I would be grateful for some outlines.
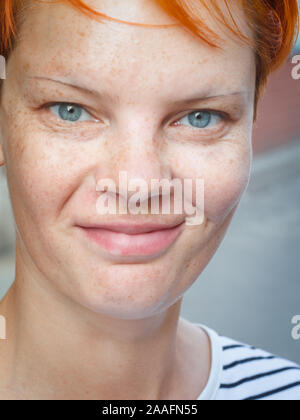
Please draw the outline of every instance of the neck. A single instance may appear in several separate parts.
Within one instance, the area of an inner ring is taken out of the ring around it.
[[[48,286],[49,281],[36,271],[26,268],[23,258],[17,254],[15,283],[1,304],[0,311],[7,317],[7,339],[1,351],[6,361],[5,375],[6,383],[1,385],[9,387],[25,398],[58,399],[118,399],[122,400],[137,399],[180,399],[179,385],[184,375],[182,365],[186,348],[184,329],[184,321],[179,316],[182,298],[164,312],[142,319],[120,319],[108,317],[85,308]]]

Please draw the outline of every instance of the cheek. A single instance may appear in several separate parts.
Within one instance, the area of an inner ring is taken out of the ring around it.
[[[37,131],[34,126],[27,123],[21,124],[21,120],[20,123],[10,127],[6,137],[8,159],[7,168],[8,179],[12,202],[15,213],[24,220],[30,219],[37,226],[40,220],[56,211],[70,193],[74,180],[73,172],[75,167],[74,164],[75,158],[67,147],[55,144],[54,140],[48,139],[46,134]]]
[[[212,163],[211,168],[208,172],[205,190],[205,210],[208,218],[217,224],[220,224],[228,215],[231,211],[239,202],[249,182],[250,164],[250,157],[237,155],[237,156],[226,159],[226,157],[222,162],[216,160]]]
[[[239,202],[248,185],[250,176],[252,156],[251,131],[246,130],[230,142],[231,141],[227,140],[220,144],[220,148],[215,150],[209,157],[207,169],[208,174],[207,185],[206,187],[207,191],[206,208],[208,216],[211,220],[218,224],[222,222]]]
[[[216,224],[222,223],[232,210],[238,203],[248,185],[251,165],[251,159],[252,155],[251,148],[251,143],[245,139],[244,143],[223,143],[216,146],[201,146],[196,150],[183,150],[180,154],[180,160],[176,159],[174,167],[176,168],[176,177],[183,178],[204,179],[204,207],[205,217]],[[193,197],[193,206],[197,204],[195,191]]]

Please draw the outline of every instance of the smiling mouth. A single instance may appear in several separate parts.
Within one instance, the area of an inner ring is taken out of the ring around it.
[[[116,256],[154,256],[165,251],[174,243],[181,233],[185,222],[178,223],[172,226],[147,224],[139,225],[126,225],[122,224],[112,225],[90,226],[77,226],[84,232],[85,236],[109,254]]]

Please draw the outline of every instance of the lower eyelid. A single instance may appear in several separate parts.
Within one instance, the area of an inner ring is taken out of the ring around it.
[[[53,114],[48,108],[43,108],[41,115],[41,121],[44,127],[45,125],[49,129],[59,133],[69,133],[73,132],[78,134],[87,129],[87,124],[89,124],[90,129],[89,131],[94,133],[96,129],[98,133],[100,127],[98,123],[96,124],[92,121],[80,121],[76,122],[65,121]]]

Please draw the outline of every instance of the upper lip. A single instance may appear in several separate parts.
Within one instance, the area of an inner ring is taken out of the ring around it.
[[[147,233],[175,228],[175,227],[180,225],[184,222],[181,220],[180,222],[176,222],[169,224],[147,223],[133,224],[123,223],[119,223],[87,224],[81,224],[77,226],[87,229],[104,229],[116,232],[135,235],[136,234]]]

